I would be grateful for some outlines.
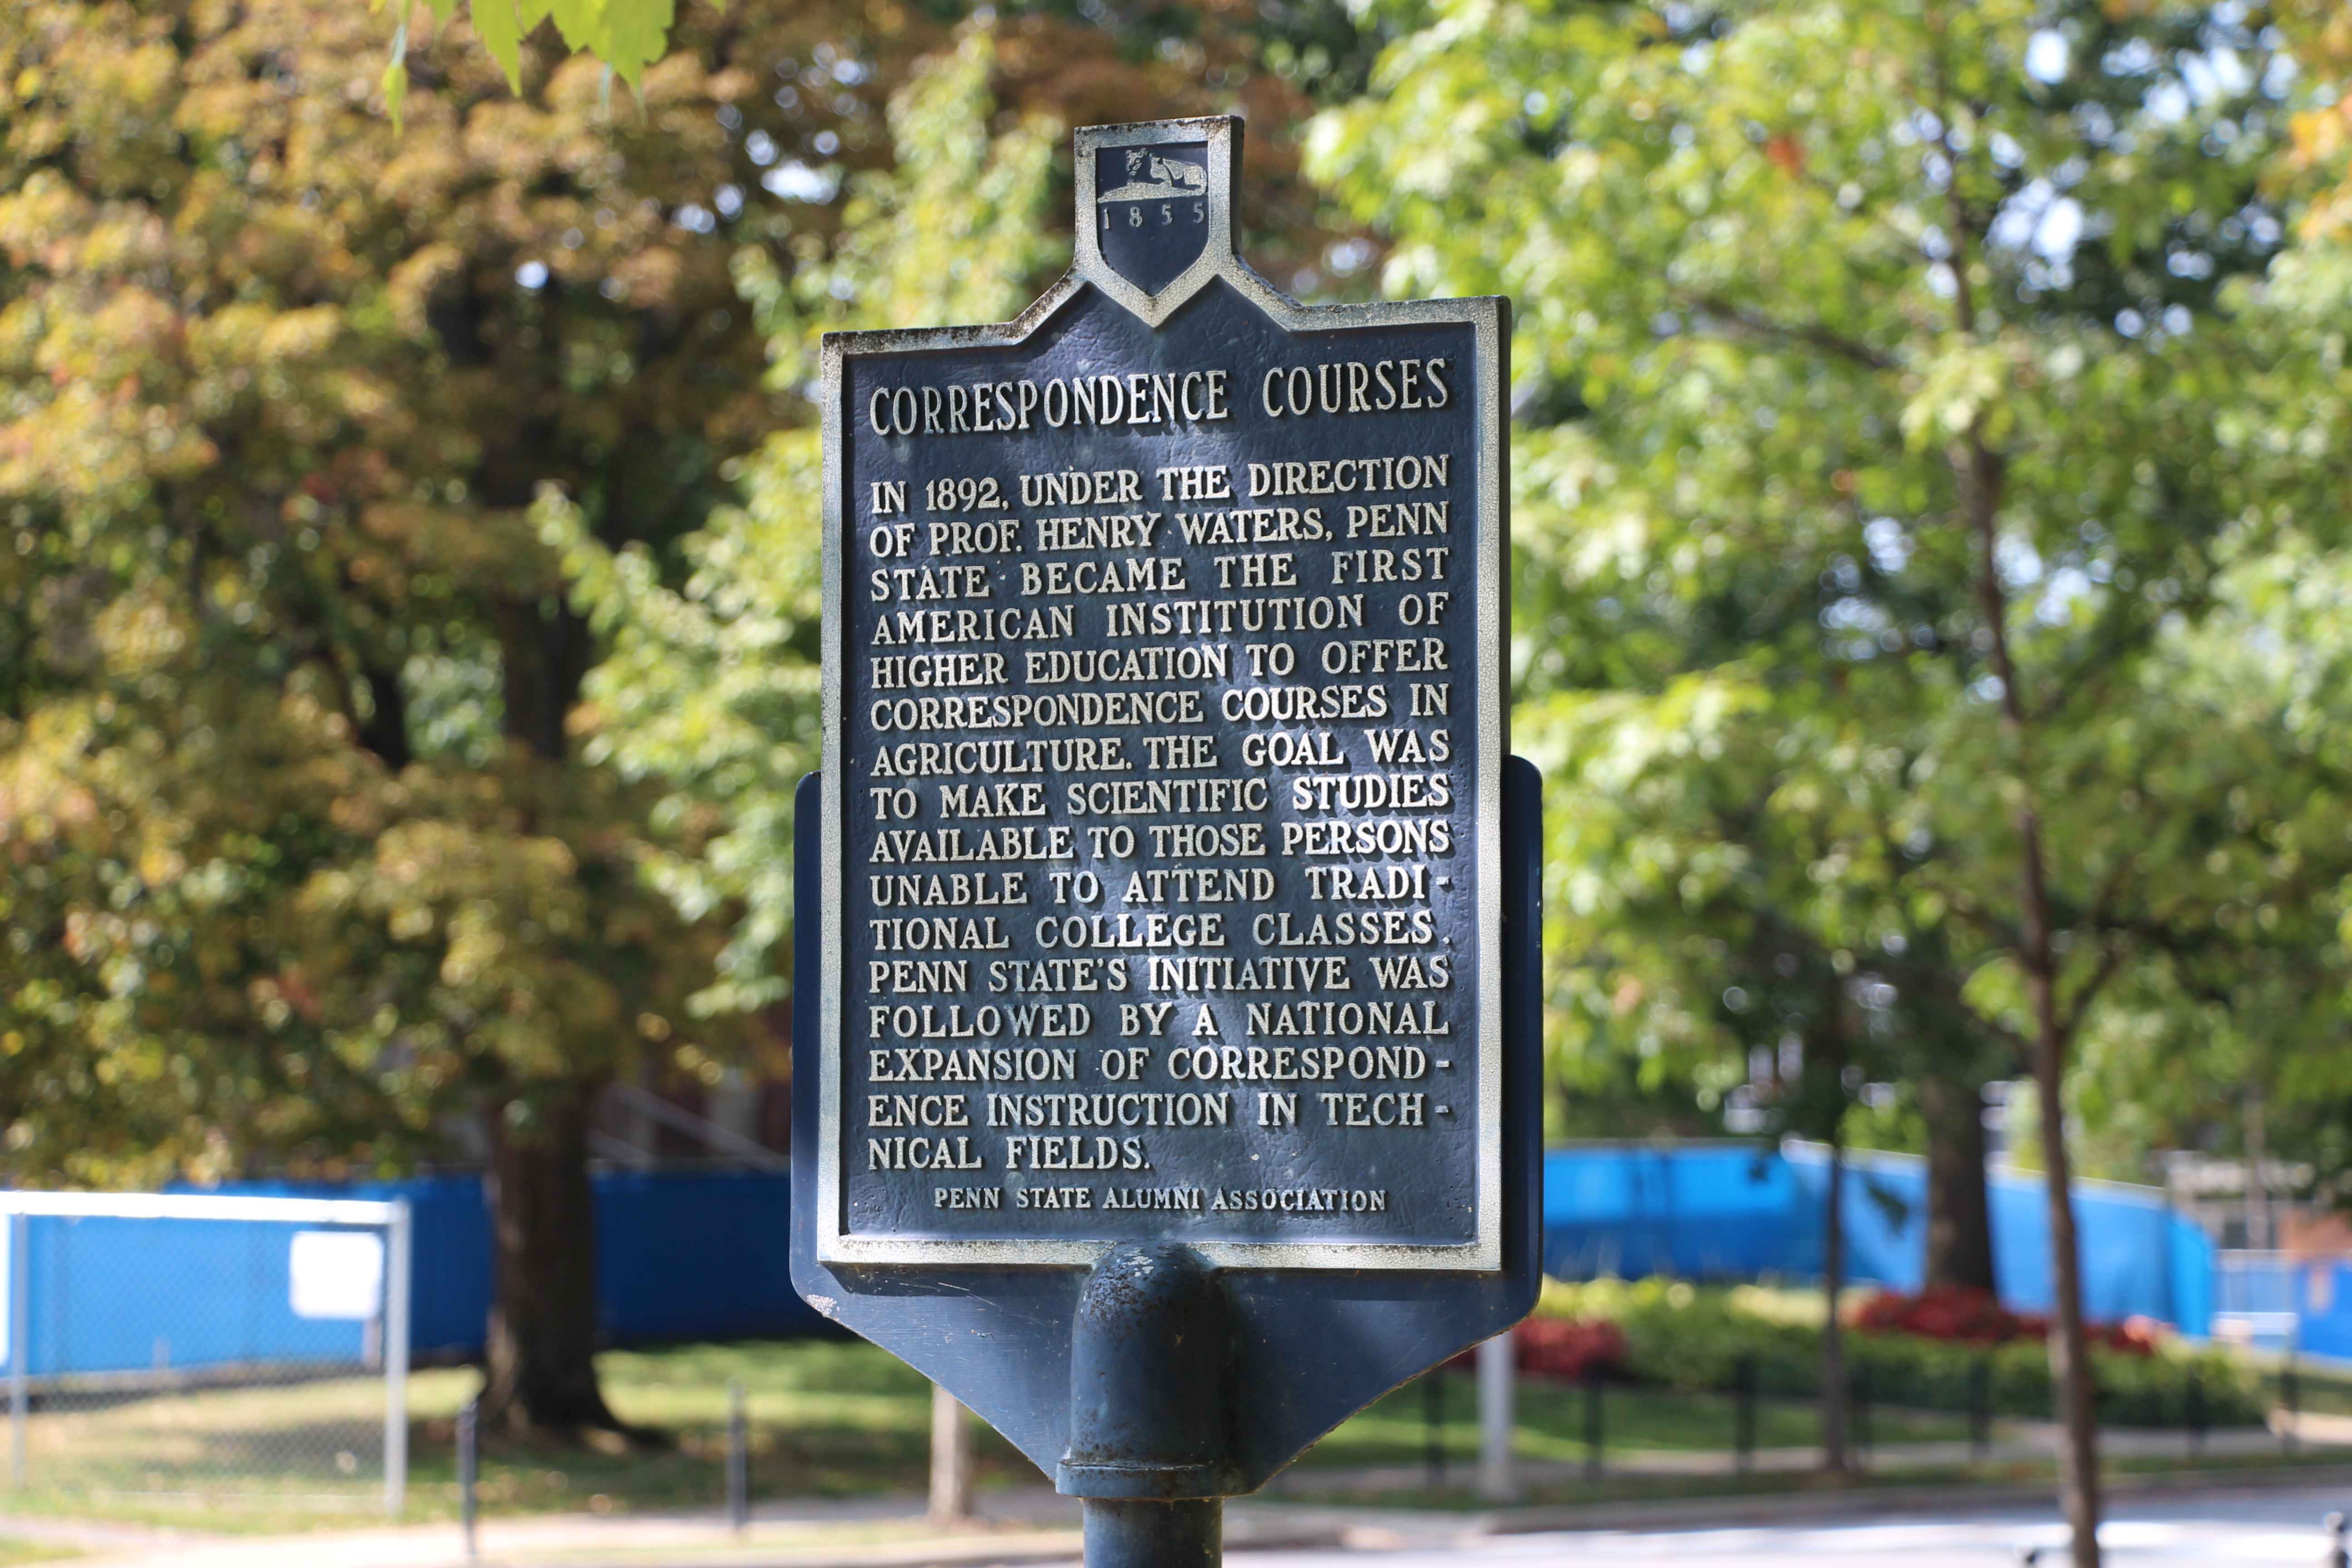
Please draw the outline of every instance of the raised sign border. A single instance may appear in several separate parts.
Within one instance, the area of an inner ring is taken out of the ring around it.
[[[1508,373],[1508,300],[1499,297],[1305,307],[1279,291],[1240,258],[1234,243],[1233,175],[1243,128],[1234,116],[1082,128],[1076,132],[1076,244],[1072,269],[1012,321],[999,325],[830,332],[822,340],[823,522],[823,879],[815,1258],[842,1265],[1090,1266],[1117,1241],[858,1237],[842,1226],[842,1082],[845,898],[840,860],[851,792],[844,758],[843,658],[845,562],[843,374],[845,358],[1019,346],[1087,286],[1105,293],[1155,329],[1213,279],[1223,279],[1286,332],[1309,333],[1410,325],[1458,324],[1472,327],[1478,370],[1478,515],[1476,650],[1482,670],[1475,785],[1479,938],[1479,1137],[1475,1237],[1466,1244],[1195,1241],[1190,1244],[1216,1268],[1403,1269],[1495,1272],[1503,1270],[1502,1082],[1507,1065],[1503,981],[1503,759],[1509,754],[1506,632],[1508,612],[1506,385]],[[1108,266],[1093,233],[1097,150],[1204,142],[1209,154],[1209,232],[1202,255],[1157,295],[1147,295]]]

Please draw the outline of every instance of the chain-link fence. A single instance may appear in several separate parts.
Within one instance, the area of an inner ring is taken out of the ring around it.
[[[0,1269],[5,1280],[0,1359],[8,1400],[9,1479],[19,1504],[92,1502],[154,1509],[400,1509],[406,1479],[409,1228],[405,1204],[209,1195],[0,1193]]]

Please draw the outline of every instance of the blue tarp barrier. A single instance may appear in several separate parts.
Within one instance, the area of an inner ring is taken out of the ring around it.
[[[829,1325],[794,1293],[789,1282],[790,1177],[782,1173],[602,1172],[594,1175],[600,1330],[611,1342],[623,1344],[703,1338],[785,1337],[828,1331]],[[491,1237],[482,1181],[473,1174],[331,1186],[253,1183],[225,1189],[250,1195],[334,1195],[373,1199],[407,1198],[413,1215],[412,1347],[419,1356],[471,1355],[480,1350],[494,1279]]]
[[[1796,1194],[1791,1171],[1778,1155],[1748,1146],[1722,1144],[1557,1149],[1546,1152],[1544,1192],[1546,1272],[1559,1279],[1637,1278],[1658,1274],[1689,1278],[1748,1279],[1794,1269]]]
[[[25,1294],[27,1375],[179,1373],[237,1364],[360,1363],[366,1350],[366,1325],[360,1321],[300,1318],[292,1310],[289,1259],[294,1236],[317,1226],[279,1222],[218,1222],[34,1215],[25,1220],[29,1268]]]
[[[1826,1156],[1818,1147],[1724,1143],[1559,1147],[1545,1156],[1545,1268],[1560,1279],[1662,1274],[1701,1279],[1818,1279],[1822,1271]],[[159,1338],[174,1365],[220,1359],[356,1358],[360,1324],[294,1320],[288,1306],[288,1225],[205,1229],[205,1222],[34,1221],[31,1240],[37,1282],[48,1226],[76,1225],[60,1331],[32,1322],[34,1365],[152,1368]],[[790,1177],[760,1173],[610,1172],[595,1176],[601,1330],[612,1343],[808,1334],[826,1326],[793,1291],[787,1274]],[[2213,1247],[2155,1190],[2083,1182],[2075,1193],[2088,1310],[2102,1320],[2144,1314],[2202,1335],[2213,1309]],[[412,1345],[420,1356],[469,1355],[479,1350],[493,1283],[489,1227],[480,1177],[464,1174],[341,1186],[254,1183],[231,1189],[245,1194],[408,1199],[414,1218]],[[1847,1277],[1915,1289],[1924,1271],[1926,1181],[1923,1160],[1868,1152],[1853,1155],[1846,1173]],[[2038,1177],[1996,1173],[1990,1183],[1996,1266],[2004,1301],[2022,1310],[2049,1306],[2046,1211]],[[2352,1354],[2352,1272],[2306,1283],[2313,1297],[2347,1302],[2340,1352],[2309,1342],[2314,1352]],[[172,1328],[158,1328],[124,1305],[155,1279],[173,1281]],[[2325,1311],[2308,1313],[2315,1335],[2335,1334]]]
[[[1563,1279],[1661,1274],[1711,1279],[1819,1279],[1823,1271],[1827,1154],[1820,1146],[1791,1144],[1783,1152],[1730,1143],[1555,1148],[1546,1156],[1545,1243],[1547,1271]],[[2167,1206],[2160,1190],[2083,1181],[2074,1194],[2087,1311],[2102,1321],[2143,1314],[2201,1336],[2211,1314],[2212,1246],[2200,1228]],[[1916,1290],[1925,1275],[1926,1163],[1917,1157],[1865,1152],[1849,1154],[1843,1196],[1846,1276],[1853,1281]],[[2038,1175],[1996,1172],[1989,1181],[1996,1272],[2003,1301],[2019,1310],[2048,1310],[2050,1297],[2046,1199]]]

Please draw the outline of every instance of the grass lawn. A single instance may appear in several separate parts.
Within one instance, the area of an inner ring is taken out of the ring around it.
[[[58,1561],[82,1555],[75,1547],[48,1542],[37,1542],[0,1537],[0,1565],[9,1565]]]
[[[643,1444],[579,1447],[485,1440],[480,1500],[490,1515],[578,1509],[621,1511],[714,1507],[722,1500],[728,1382],[740,1378],[747,1387],[754,1494],[763,1500],[920,1491],[928,1476],[929,1384],[895,1357],[857,1341],[797,1341],[608,1352],[599,1359],[608,1400],[621,1418],[656,1433]],[[33,1417],[31,1488],[9,1501],[18,1510],[147,1520],[225,1530],[266,1530],[373,1522],[380,1499],[380,1458],[363,1436],[381,1422],[381,1385],[361,1379],[210,1392]],[[1730,1398],[1610,1386],[1604,1401],[1604,1452],[1728,1450],[1734,1429]],[[411,1378],[410,1521],[455,1517],[455,1415],[479,1382],[470,1369],[422,1370]],[[1427,1454],[1425,1389],[1418,1383],[1391,1394],[1334,1433],[1301,1461],[1307,1473],[1350,1466],[1420,1466]],[[1583,1391],[1531,1381],[1519,1386],[1517,1451],[1528,1459],[1577,1462],[1585,1457]],[[1438,1440],[1452,1473],[1465,1481],[1477,1445],[1475,1379],[1459,1372],[1444,1376]],[[1549,1500],[1735,1489],[1733,1479],[1613,1478],[1598,1492],[1574,1482],[1546,1489]],[[982,1426],[975,1434],[978,1483],[983,1490],[1041,1484],[1039,1473],[1003,1438]],[[1957,1415],[1877,1407],[1870,1419],[1875,1444],[1966,1437]],[[1767,1400],[1758,1406],[1759,1447],[1810,1447],[1818,1437],[1811,1405]],[[1811,1484],[1784,1476],[1753,1479],[1759,1487]],[[341,1454],[365,1455],[352,1474],[337,1464]]]
[[[2055,1488],[2055,1463],[2048,1460],[2009,1460],[1985,1464],[1864,1468],[1840,1478],[1811,1471],[1703,1476],[1615,1474],[1595,1483],[1570,1477],[1525,1486],[1520,1501],[1526,1506],[1571,1506],[1795,1493],[1854,1491],[1884,1487],[1949,1486],[1963,1492],[1973,1486]],[[2270,1474],[2283,1468],[2312,1471],[2315,1480],[2343,1476],[2347,1466],[2342,1453],[2306,1452],[2292,1456],[2212,1456],[2185,1468],[2208,1479],[2241,1474]],[[1382,1491],[1379,1500],[1382,1506],[1468,1511],[1488,1507],[1470,1488],[1466,1472],[1458,1472],[1464,1484],[1435,1489],[1407,1487]],[[2180,1475],[2185,1465],[2177,1459],[2135,1458],[2105,1460],[2101,1470],[2108,1479]]]

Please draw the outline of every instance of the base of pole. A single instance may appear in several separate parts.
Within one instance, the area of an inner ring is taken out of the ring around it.
[[[1084,1568],[1217,1568],[1222,1560],[1222,1498],[1160,1501],[1083,1500]]]

